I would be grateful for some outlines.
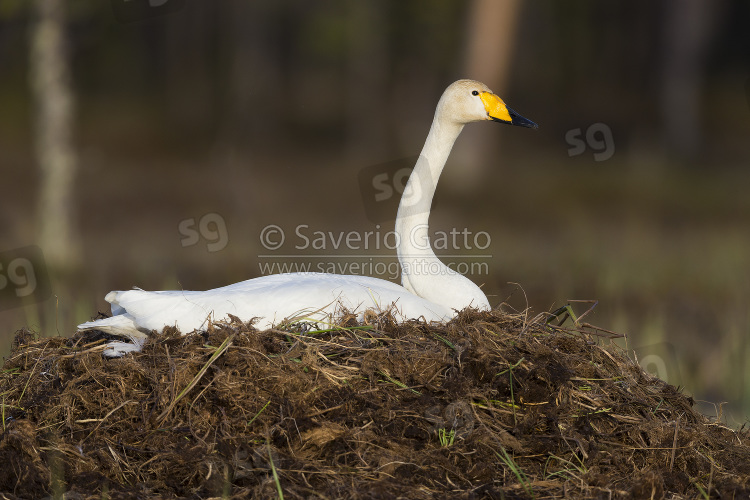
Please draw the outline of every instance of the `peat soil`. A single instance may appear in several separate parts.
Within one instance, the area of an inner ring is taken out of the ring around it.
[[[128,499],[133,498],[300,498],[403,499],[546,498],[606,499],[645,498],[750,498],[750,432],[730,429],[694,411],[692,398],[647,373],[615,345],[589,328],[565,329],[549,325],[543,316],[465,310],[448,324],[396,323],[389,314],[367,315],[363,323],[347,315],[336,328],[321,329],[305,324],[261,331],[238,321],[211,325],[206,333],[183,336],[171,329],[150,336],[142,352],[110,360],[102,355],[108,337],[100,332],[77,333],[71,338],[35,338],[35,333],[21,329],[0,373],[0,401],[3,421],[0,437],[0,498]]]

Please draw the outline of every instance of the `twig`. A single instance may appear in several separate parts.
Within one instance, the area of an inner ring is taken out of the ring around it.
[[[165,419],[176,405],[191,389],[195,387],[202,377],[204,376],[208,369],[230,346],[235,334],[230,334],[212,355],[205,365],[202,367],[193,379],[178,395],[169,405],[157,418],[157,423],[159,423]]]
[[[676,448],[677,450],[678,433],[680,421],[680,417],[679,415],[675,423],[675,427],[673,440],[673,444],[671,453],[670,466],[670,472],[672,472],[675,458]]]
[[[119,409],[130,403],[137,403],[131,400],[127,400],[116,407],[109,412],[103,418],[99,420],[99,422],[96,426],[82,441],[83,442],[87,440],[95,432],[96,432],[103,422]]]

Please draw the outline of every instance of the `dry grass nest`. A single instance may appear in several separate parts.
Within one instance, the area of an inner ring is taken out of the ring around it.
[[[3,425],[0,440],[0,498],[8,498],[270,498],[750,498],[750,433],[730,429],[695,412],[692,399],[643,370],[617,347],[585,328],[573,333],[518,313],[464,311],[448,324],[396,323],[389,314],[371,315],[360,323],[350,314],[335,328],[311,330],[303,325],[260,331],[239,321],[212,325],[206,333],[183,336],[171,329],[150,337],[142,352],[114,360],[101,356],[106,336],[97,331],[37,340],[29,330],[19,331],[0,377]]]

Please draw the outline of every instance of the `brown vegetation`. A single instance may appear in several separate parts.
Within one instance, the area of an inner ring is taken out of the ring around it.
[[[374,316],[361,324],[349,316],[335,329],[306,331],[303,325],[260,332],[240,322],[213,325],[207,333],[182,336],[174,330],[151,336],[142,352],[117,359],[102,358],[105,338],[97,332],[37,340],[27,331],[19,332],[0,379],[4,422],[0,439],[0,488],[3,498],[36,498],[68,492],[67,498],[277,498],[364,498],[746,498],[750,493],[750,434],[729,429],[693,411],[691,399],[672,386],[647,374],[618,348],[587,331],[572,333],[520,315],[466,310],[447,325],[397,324],[387,315]]]

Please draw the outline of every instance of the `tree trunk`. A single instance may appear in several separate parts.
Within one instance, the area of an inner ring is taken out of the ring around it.
[[[34,0],[35,20],[31,33],[30,56],[30,81],[34,105],[34,143],[36,161],[41,171],[41,183],[38,204],[38,242],[44,253],[48,266],[54,270],[74,270],[81,262],[79,247],[80,243],[74,230],[72,191],[77,161],[72,141],[74,103],[70,81],[70,68],[65,45],[65,0]]]
[[[469,10],[465,61],[462,78],[468,78],[480,81],[486,84],[502,98],[505,99],[510,78],[514,44],[521,8],[520,0],[473,0]],[[497,131],[487,127],[472,127],[471,133],[467,134],[456,144],[454,155],[461,168],[445,170],[452,182],[446,183],[464,191],[471,191],[482,178],[482,170],[489,167],[490,156],[497,142]],[[508,104],[513,107],[511,99]]]
[[[715,20],[718,16],[717,7],[714,3],[701,0],[671,0],[665,4],[663,52],[661,83],[661,110],[663,122],[665,144],[670,154],[681,160],[689,160],[700,152],[702,139],[701,125],[702,121],[701,110],[703,91],[703,79],[709,46],[715,25]]]

